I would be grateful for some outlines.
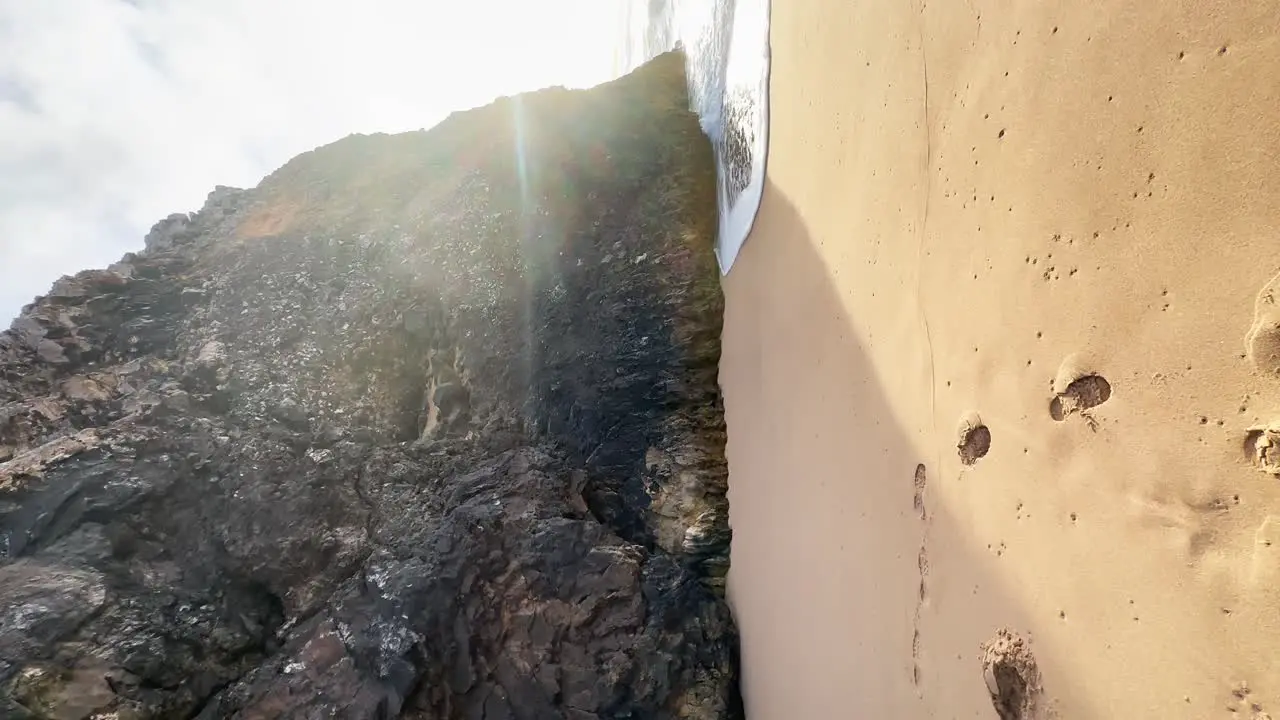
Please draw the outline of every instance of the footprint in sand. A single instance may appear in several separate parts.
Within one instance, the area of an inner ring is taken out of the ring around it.
[[[1079,414],[1093,425],[1094,421],[1089,411],[1105,402],[1111,397],[1112,391],[1110,383],[1101,375],[1091,370],[1092,363],[1079,354],[1073,354],[1064,359],[1053,382],[1053,390],[1055,394],[1049,405],[1049,411],[1052,418],[1060,422],[1075,414]]]
[[[989,452],[992,440],[991,432],[983,422],[977,413],[971,411],[962,416],[959,425],[957,447],[959,456],[962,463],[967,466],[973,465]]]
[[[1253,426],[1247,430],[1243,446],[1246,457],[1258,470],[1280,477],[1280,423],[1272,423],[1268,425]]]
[[[927,472],[925,464],[918,464],[913,477],[914,491],[913,506],[922,521],[927,517],[924,501],[924,496],[927,484]]]
[[[927,485],[927,472],[925,464],[918,464],[914,474],[914,483],[915,491],[914,506],[921,520],[927,522],[921,540],[917,560],[919,580],[917,598],[913,618],[912,667],[912,683],[918,688],[922,680],[922,670],[920,662],[921,639],[920,624],[922,610],[927,600],[928,590],[929,561],[927,547],[928,539],[927,512],[924,501],[924,495]]]
[[[1236,684],[1231,691],[1231,698],[1227,703],[1227,708],[1233,718],[1240,718],[1240,720],[1271,720],[1272,716],[1263,709],[1262,705],[1255,701],[1252,696],[1252,692],[1247,682],[1242,681]]]
[[[1038,666],[1027,642],[1007,629],[1002,627],[992,639],[983,644],[980,656],[984,681],[998,716],[1002,720],[1036,720],[1043,717],[1041,677]]]
[[[1257,371],[1280,380],[1280,274],[1276,274],[1259,292],[1255,301],[1254,319],[1246,337],[1246,355]]]

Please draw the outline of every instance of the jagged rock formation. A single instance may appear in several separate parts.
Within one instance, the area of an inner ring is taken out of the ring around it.
[[[0,716],[8,718],[637,718],[738,718],[735,631],[720,592],[728,548],[723,421],[717,382],[721,301],[712,244],[716,220],[712,151],[686,107],[682,57],[669,53],[615,83],[587,91],[545,90],[455,115],[430,131],[393,136],[354,136],[296,158],[249,192],[219,187],[201,212],[158,222],[142,251],[109,268],[62,279],[0,336]]]

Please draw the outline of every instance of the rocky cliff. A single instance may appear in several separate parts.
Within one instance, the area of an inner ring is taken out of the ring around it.
[[[292,718],[541,719],[738,717],[735,631],[721,591],[728,550],[723,415],[716,381],[722,302],[713,248],[715,197],[712,151],[687,107],[681,56],[669,53],[616,82],[589,91],[545,90],[458,114],[425,132],[350,137],[294,159],[250,191],[219,187],[199,213],[166,217],[146,238],[146,249],[110,267],[62,279],[0,336],[0,718]]]

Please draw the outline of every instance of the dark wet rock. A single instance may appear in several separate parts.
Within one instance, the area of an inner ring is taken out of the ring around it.
[[[716,224],[712,151],[686,107],[682,59],[673,53],[620,81],[589,91],[545,90],[456,115],[428,132],[350,137],[296,158],[250,191],[218,187],[198,213],[167,217],[148,234],[145,249],[104,270],[63,278],[0,336],[0,718],[148,718],[683,719],[738,718],[736,635],[722,594],[728,549],[723,417],[716,378],[722,305],[711,240]]]

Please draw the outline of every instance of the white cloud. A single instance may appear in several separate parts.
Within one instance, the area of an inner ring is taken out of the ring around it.
[[[140,249],[146,229],[166,214],[197,209],[215,184],[249,187],[294,155],[353,132],[400,131],[431,126],[453,110],[483,104],[496,96],[553,84],[590,85],[612,76],[623,0],[28,0],[0,0],[0,326],[60,275],[109,264],[126,251]]]

